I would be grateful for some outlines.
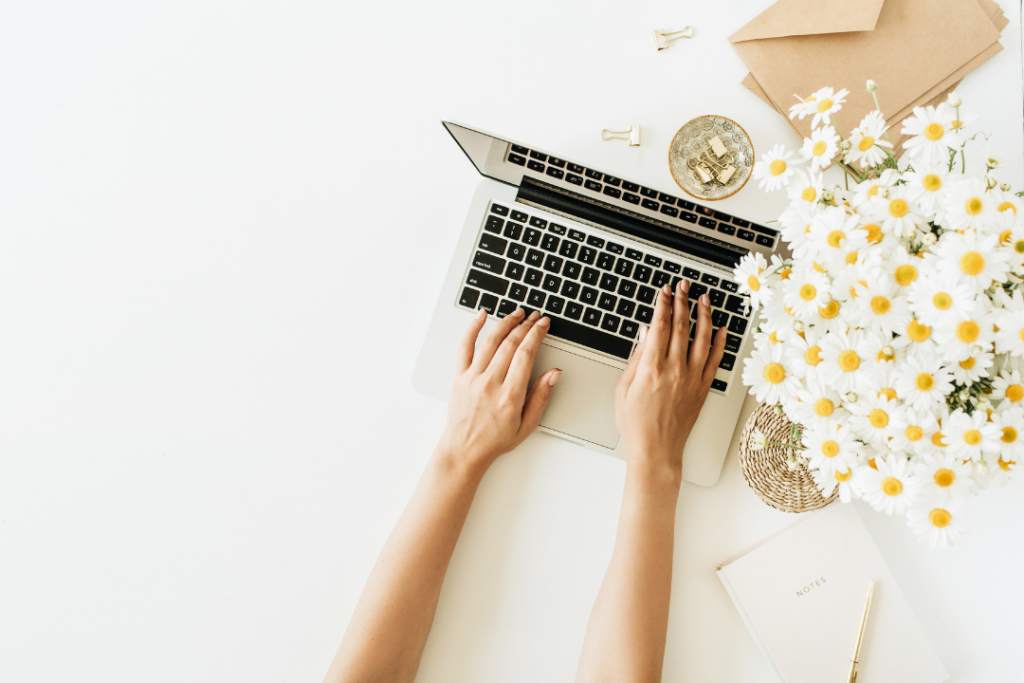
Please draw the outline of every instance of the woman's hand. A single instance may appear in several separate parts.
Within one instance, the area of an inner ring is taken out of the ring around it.
[[[456,373],[449,402],[447,423],[438,448],[442,455],[481,474],[500,455],[514,449],[536,428],[562,370],[554,368],[541,376],[530,391],[528,385],[538,351],[550,325],[550,320],[534,311],[525,321],[523,308],[519,308],[498,323],[477,347],[477,338],[486,321],[486,312],[482,310],[470,324],[463,338],[458,354]]]
[[[618,384],[616,392],[616,411],[618,428],[625,440],[630,462],[638,460],[658,466],[668,466],[673,474],[681,473],[683,449],[709,390],[724,351],[727,330],[720,329],[713,343],[711,315],[707,294],[702,295],[698,303],[698,317],[694,341],[689,342],[689,282],[685,279],[680,282],[674,297],[670,287],[666,284],[659,293],[652,324],[640,340]]]

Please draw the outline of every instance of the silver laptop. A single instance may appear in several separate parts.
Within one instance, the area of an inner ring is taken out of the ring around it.
[[[757,323],[738,294],[731,270],[742,256],[753,250],[770,257],[781,240],[776,230],[519,143],[446,121],[444,126],[484,178],[476,189],[414,372],[413,387],[425,394],[446,400],[450,389],[458,341],[476,310],[485,308],[493,321],[521,307],[542,312],[551,319],[550,331],[535,363],[534,378],[555,366],[564,370],[540,424],[542,430],[596,451],[624,458],[626,450],[615,424],[614,387],[634,347],[640,326],[651,321],[656,291],[666,283],[674,286],[682,277],[690,280],[691,315],[695,319],[697,297],[709,293],[714,328],[728,328],[726,351],[710,393],[684,451],[683,479],[707,487],[717,482],[746,395],[739,376]]]

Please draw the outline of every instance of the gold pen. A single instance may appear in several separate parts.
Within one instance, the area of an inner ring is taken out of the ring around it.
[[[863,610],[860,627],[855,645],[852,653],[847,683],[855,683],[858,675],[858,666],[859,658],[872,598],[874,582],[873,579],[869,584],[868,590]]]

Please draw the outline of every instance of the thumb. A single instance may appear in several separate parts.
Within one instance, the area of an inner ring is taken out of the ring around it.
[[[644,345],[648,328],[642,325],[639,334],[639,340],[617,384],[616,391],[616,395],[625,395],[633,381],[644,350]]]
[[[521,424],[519,431],[519,437],[520,441],[524,439],[535,430],[552,394],[554,386],[562,373],[562,369],[554,368],[538,378],[525,400]]]

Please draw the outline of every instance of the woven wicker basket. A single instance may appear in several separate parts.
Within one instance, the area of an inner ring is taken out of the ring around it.
[[[742,472],[748,484],[766,504],[781,511],[795,513],[805,512],[821,508],[833,502],[838,496],[838,488],[827,498],[823,497],[802,459],[795,469],[790,470],[787,464],[787,450],[784,446],[767,445],[761,450],[753,450],[748,445],[755,429],[759,428],[769,441],[784,442],[789,440],[791,422],[786,415],[776,415],[775,406],[761,404],[750,416],[744,427],[739,448],[739,459]]]

